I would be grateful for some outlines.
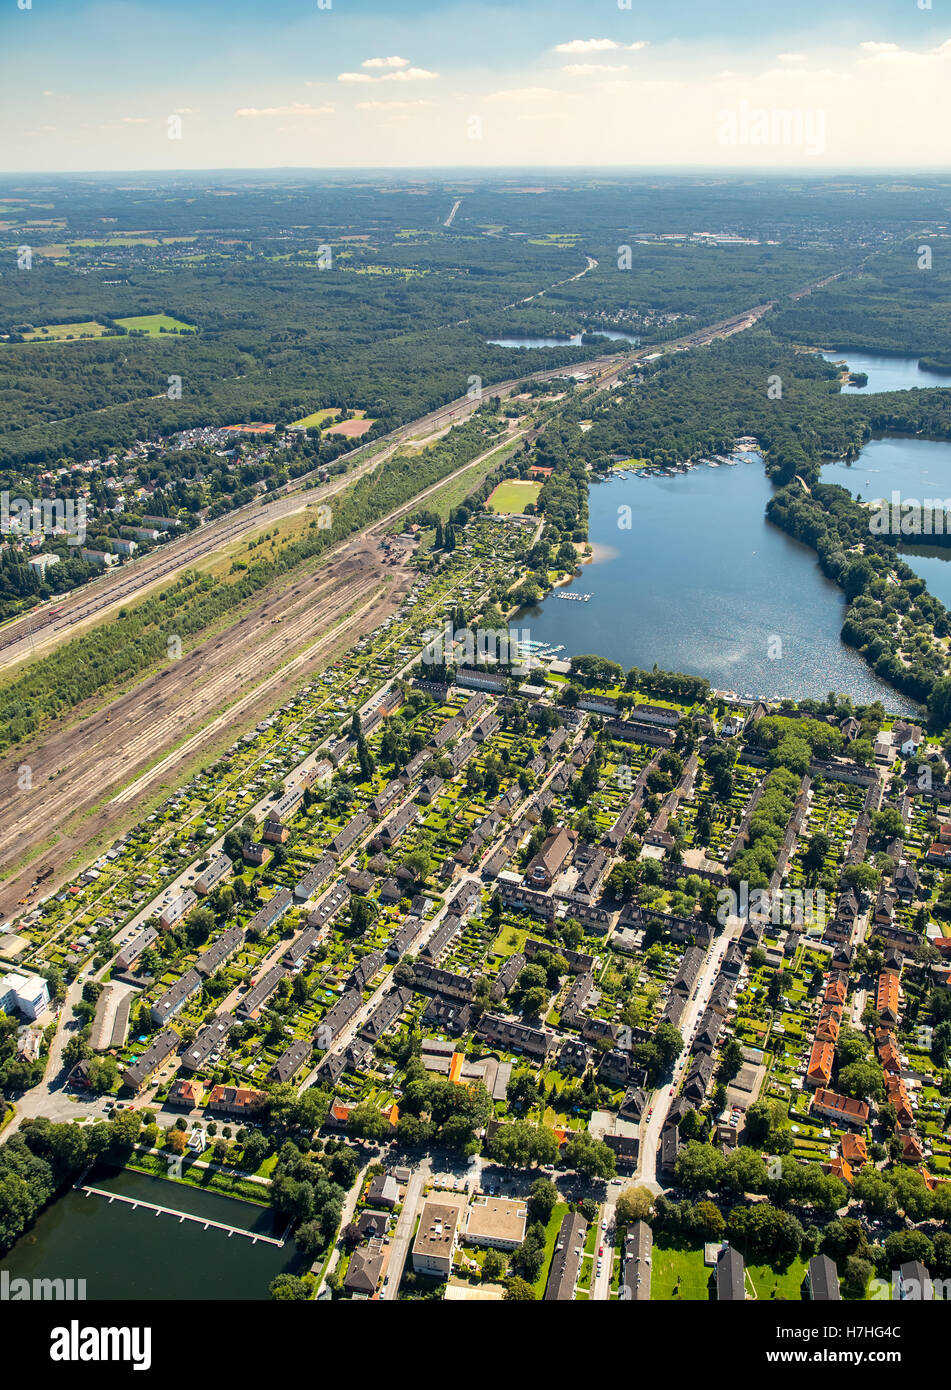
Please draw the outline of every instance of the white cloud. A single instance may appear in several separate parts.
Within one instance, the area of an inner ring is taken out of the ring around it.
[[[897,44],[893,43],[886,43],[870,41],[860,43],[860,48],[866,51],[875,53],[898,52],[899,48]]]
[[[392,101],[374,100],[355,103],[358,110],[404,110],[433,107],[434,103],[423,99],[412,101],[390,100]]]
[[[127,116],[121,118],[121,123],[129,125],[135,125],[148,124],[149,122],[148,118],[134,117]]]
[[[371,58],[363,61],[362,66],[365,68],[405,68],[409,66],[409,60],[398,56],[391,56],[380,58]]]
[[[238,118],[261,118],[303,116],[312,117],[316,116],[333,115],[335,109],[331,106],[316,107],[301,103],[294,103],[287,105],[265,108],[242,108],[235,111],[234,116]]]
[[[612,39],[576,39],[555,46],[555,51],[561,53],[578,54],[616,50],[622,46]]]
[[[790,52],[786,53],[781,53],[777,55],[777,61],[785,63],[797,63],[805,61],[805,55],[801,53],[795,53]]]
[[[174,114],[181,115],[189,115],[196,114],[199,108],[175,108]]]
[[[611,39],[575,39],[555,46],[554,52],[570,54],[581,54],[612,51],[617,50],[638,51],[647,46],[647,42],[643,40],[624,45]]]
[[[627,71],[627,64],[621,64],[611,65],[607,64],[568,64],[561,71],[565,74],[572,76],[581,76],[617,73]]]
[[[434,80],[439,78],[439,74],[433,71],[415,67],[388,73],[378,80],[385,82],[392,81]]]
[[[542,87],[527,87],[502,90],[490,94],[486,97],[486,101],[500,101],[504,100],[525,101],[537,100],[543,98],[561,95],[555,89]]]
[[[409,67],[387,72],[380,76],[373,76],[368,73],[345,72],[338,75],[337,81],[346,84],[418,81],[423,80],[434,80],[440,77],[438,73],[418,67]]]

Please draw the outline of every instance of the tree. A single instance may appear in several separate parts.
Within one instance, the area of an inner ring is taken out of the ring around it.
[[[496,1282],[502,1278],[507,1267],[507,1262],[501,1252],[490,1248],[485,1255],[482,1266],[482,1282]]]
[[[100,1094],[113,1093],[117,1091],[119,1083],[119,1073],[116,1061],[112,1056],[91,1057],[87,1062],[86,1067],[87,1078],[90,1088]]]
[[[691,1221],[695,1233],[700,1239],[708,1241],[718,1239],[722,1236],[726,1223],[721,1211],[712,1201],[702,1200],[692,1208]]]
[[[187,1145],[187,1135],[184,1131],[173,1128],[167,1132],[165,1147],[171,1152],[179,1156],[185,1153]]]
[[[921,1231],[910,1229],[893,1232],[886,1237],[884,1244],[890,1268],[895,1269],[904,1263],[918,1260],[930,1269],[934,1261],[934,1249],[931,1240]]]
[[[547,1226],[558,1199],[558,1191],[555,1185],[549,1178],[539,1177],[532,1185],[527,1204],[529,1217],[532,1222],[538,1222]]]
[[[326,1239],[320,1224],[316,1221],[309,1221],[301,1224],[296,1231],[294,1239],[298,1247],[307,1258],[313,1260],[324,1248],[326,1244]],[[359,1238],[358,1228],[354,1227],[357,1232]]]
[[[689,1141],[681,1150],[676,1161],[675,1174],[679,1185],[693,1191],[717,1190],[722,1182],[724,1169],[724,1157],[719,1151],[698,1141]]]
[[[372,1102],[363,1102],[353,1107],[347,1118],[346,1125],[347,1134],[353,1138],[377,1141],[392,1138],[393,1128],[388,1117]]]
[[[284,1273],[277,1276],[269,1286],[269,1294],[273,1301],[309,1301],[310,1292],[306,1283],[301,1279],[292,1275]]]
[[[511,1276],[506,1283],[506,1291],[504,1297],[504,1301],[536,1301],[536,1295],[532,1285],[519,1276]]]
[[[866,862],[846,866],[842,874],[843,880],[858,892],[871,892],[877,887],[881,876],[879,871],[871,864]]]
[[[869,1281],[874,1272],[874,1268],[868,1260],[853,1254],[846,1257],[842,1280],[842,1291],[848,1299],[859,1300],[864,1300]]]
[[[625,1227],[640,1221],[649,1221],[654,1205],[653,1194],[644,1186],[633,1186],[624,1189],[618,1197],[615,1212],[616,1222],[619,1227]]]
[[[613,1177],[616,1171],[616,1161],[614,1153],[604,1142],[596,1139],[586,1131],[580,1131],[566,1142],[564,1156],[567,1166],[590,1177],[595,1176],[606,1179]]]
[[[861,1222],[854,1218],[835,1219],[828,1223],[823,1232],[820,1245],[821,1250],[837,1263],[854,1254],[862,1254],[867,1247],[867,1239]]]
[[[731,1211],[727,1224],[731,1241],[745,1249],[748,1258],[779,1262],[794,1258],[800,1251],[804,1233],[800,1221],[790,1214],[765,1203],[753,1206],[736,1207]]]
[[[884,1086],[881,1068],[871,1062],[854,1062],[840,1070],[838,1077],[838,1090],[846,1095],[858,1099],[880,1100],[884,1093]]]

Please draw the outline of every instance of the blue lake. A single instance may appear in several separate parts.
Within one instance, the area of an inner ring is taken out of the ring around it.
[[[841,462],[829,465],[823,471],[823,481],[837,483],[847,488],[853,496],[868,502],[880,498],[890,499],[895,491],[904,502],[946,501],[951,511],[951,443],[903,436],[889,436],[871,440],[851,467]],[[902,545],[902,555],[906,562],[926,583],[930,591],[951,610],[951,548],[917,545]]]
[[[931,372],[920,368],[918,357],[847,349],[838,349],[820,353],[827,360],[833,362],[845,361],[850,372],[865,372],[869,381],[865,387],[843,385],[843,392],[850,394],[870,394],[887,391],[920,387],[951,387],[951,374]]]

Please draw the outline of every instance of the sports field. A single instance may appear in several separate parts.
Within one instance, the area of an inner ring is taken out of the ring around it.
[[[519,480],[508,480],[499,484],[488,498],[487,504],[490,509],[500,514],[521,514],[527,505],[535,502],[541,490],[541,483]]]
[[[324,433],[329,434],[336,434],[351,438],[359,438],[372,427],[374,420],[367,418],[357,418],[344,421],[329,427]]]

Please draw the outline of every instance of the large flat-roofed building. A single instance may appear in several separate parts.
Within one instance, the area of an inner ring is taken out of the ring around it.
[[[49,1004],[49,993],[47,982],[39,976],[11,972],[0,978],[0,1010],[8,1014],[17,1011],[27,1018],[33,1020],[43,1013]]]
[[[468,1210],[466,1222],[465,1239],[468,1244],[497,1248],[503,1250],[514,1250],[524,1241],[527,1224],[527,1209],[524,1201],[488,1196],[473,1201]]]
[[[413,1247],[412,1256],[414,1271],[440,1277],[448,1277],[451,1272],[460,1210],[457,1205],[441,1201],[435,1196],[424,1203]]]

